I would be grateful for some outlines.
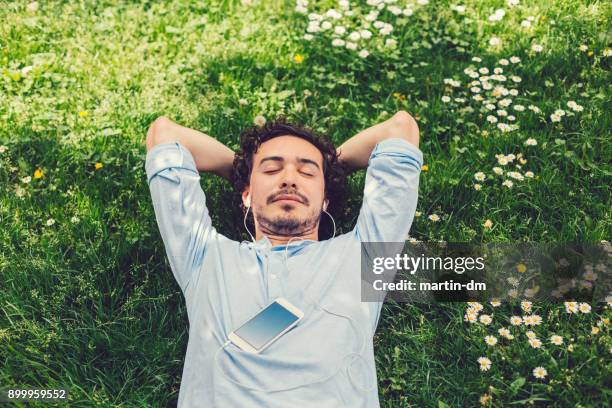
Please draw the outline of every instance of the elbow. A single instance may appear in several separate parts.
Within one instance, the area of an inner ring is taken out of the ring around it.
[[[146,142],[147,151],[154,147],[155,145],[163,142],[162,138],[164,134],[166,134],[169,127],[173,122],[168,118],[164,116],[160,116],[152,122],[149,127],[147,132],[146,139],[145,144]]]
[[[407,112],[403,110],[399,110],[394,116],[389,119],[393,130],[393,134],[401,138],[418,147],[419,147],[420,137],[420,131],[416,120]]]

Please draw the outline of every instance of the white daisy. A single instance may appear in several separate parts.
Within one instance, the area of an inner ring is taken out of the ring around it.
[[[493,38],[492,36],[490,40],[489,41],[489,45],[493,46],[497,46],[501,45],[502,42],[500,38],[495,36]]]
[[[491,368],[492,362],[491,364],[491,360],[486,357],[479,357],[477,360],[478,364],[479,363],[481,371],[487,371]]]
[[[557,345],[561,345],[563,343],[563,339],[561,336],[557,335],[552,335],[550,338],[550,342],[553,344]]]
[[[254,124],[261,127],[265,125],[266,123],[266,118],[262,115],[257,115],[254,119]]]
[[[541,379],[545,378],[547,375],[548,374],[546,369],[542,367],[539,366],[539,367],[534,368],[532,372],[534,376],[535,377]]]
[[[485,336],[484,340],[487,345],[492,346],[496,345],[498,341],[496,337],[495,336],[487,335],[489,336]]]

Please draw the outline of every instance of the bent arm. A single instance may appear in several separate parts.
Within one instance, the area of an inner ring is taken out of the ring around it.
[[[398,111],[395,115],[383,122],[370,127],[360,132],[349,139],[337,148],[340,161],[345,163],[350,171],[362,169],[367,167],[370,156],[376,144],[390,138],[400,138],[405,140],[419,148],[419,129],[415,119],[410,114],[405,111]]]
[[[182,145],[190,152],[194,159],[198,171],[210,172],[231,181],[231,176],[234,157],[234,153],[231,149],[212,137],[202,132],[179,125],[168,118],[162,116],[156,119],[149,128],[146,139],[146,147],[148,151],[158,144],[174,141],[178,141]]]

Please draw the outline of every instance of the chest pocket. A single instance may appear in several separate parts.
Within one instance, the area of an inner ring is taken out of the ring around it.
[[[278,339],[262,352],[258,354],[246,352],[231,343],[218,351],[215,357],[217,373],[220,377],[239,387],[254,391],[269,392],[287,391],[312,384],[328,381],[344,369],[349,361],[347,355],[358,352],[363,341],[362,334],[357,332],[349,317],[323,310],[315,304],[304,304],[304,300],[300,301],[288,299],[305,312],[305,316],[299,324]]]
[[[314,397],[312,401],[319,401],[325,392],[336,404],[329,406],[347,405],[347,401],[355,398],[364,387],[353,388],[349,372],[359,370],[358,379],[363,377],[363,370],[371,371],[363,357],[368,344],[368,324],[360,314],[360,291],[347,288],[342,289],[335,283],[339,280],[324,274],[317,274],[303,293],[288,294],[287,299],[304,312],[304,317],[298,325],[282,336],[259,354],[247,353],[231,343],[218,350],[215,356],[215,393],[222,399],[224,394],[249,390],[254,393],[279,393],[275,397],[287,404],[291,399],[290,391],[300,389],[301,398],[311,390]],[[371,380],[362,380],[361,383],[375,383],[375,372],[365,376]],[[359,289],[359,275],[355,283]]]

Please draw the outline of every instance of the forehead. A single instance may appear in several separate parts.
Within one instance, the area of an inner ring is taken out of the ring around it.
[[[260,160],[266,157],[273,156],[279,156],[285,159],[285,161],[294,161],[298,157],[313,160],[322,167],[323,156],[317,147],[306,140],[292,135],[285,135],[272,138],[261,144],[254,156],[254,164],[258,165]]]

